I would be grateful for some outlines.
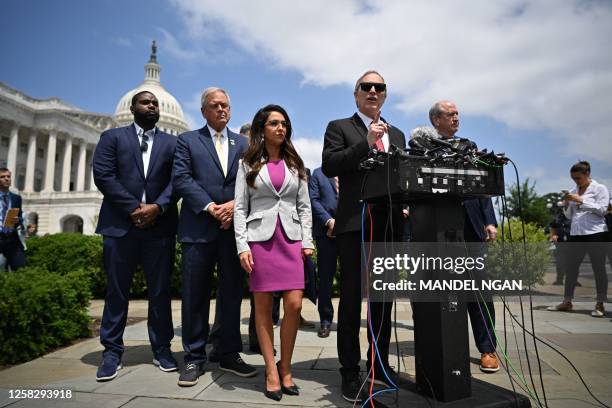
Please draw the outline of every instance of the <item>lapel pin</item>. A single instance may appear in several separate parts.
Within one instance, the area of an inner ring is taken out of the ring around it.
[[[230,143],[232,146],[235,145],[235,141],[233,139],[229,139]]]

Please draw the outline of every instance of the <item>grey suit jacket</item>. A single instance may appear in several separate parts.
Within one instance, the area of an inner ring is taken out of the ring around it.
[[[289,240],[302,240],[302,247],[314,249],[312,237],[312,216],[307,181],[299,179],[297,172],[291,171],[285,163],[285,177],[281,189],[277,192],[272,183],[266,166],[263,166],[255,180],[255,188],[249,187],[246,181],[246,175],[250,170],[248,166],[241,161],[238,170],[236,180],[234,210],[234,228],[238,254],[250,250],[247,242],[261,242],[269,240],[273,236],[278,216]]]

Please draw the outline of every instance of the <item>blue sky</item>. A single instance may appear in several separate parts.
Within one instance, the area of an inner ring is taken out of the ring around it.
[[[505,152],[517,163],[521,176],[534,178],[541,193],[572,187],[567,170],[578,158],[592,161],[593,177],[612,187],[612,153],[609,96],[612,91],[612,55],[604,40],[612,37],[612,3],[597,1],[516,1],[422,2],[346,0],[301,2],[228,0],[222,3],[207,0],[139,1],[10,1],[0,2],[4,22],[0,27],[0,81],[39,99],[56,96],[87,111],[112,114],[121,96],[142,82],[144,63],[148,60],[151,39],[157,40],[162,83],[181,103],[191,126],[200,127],[203,123],[198,107],[199,93],[208,86],[221,86],[230,92],[234,112],[230,124],[234,129],[251,120],[257,108],[272,102],[286,106],[294,125],[296,144],[310,166],[318,165],[325,126],[331,120],[352,115],[355,109],[351,85],[364,70],[374,67],[385,76],[390,92],[382,116],[408,134],[415,126],[428,124],[427,109],[439,98],[456,100],[461,114],[460,135],[475,140],[479,146]],[[506,171],[506,181],[514,181],[513,173]]]

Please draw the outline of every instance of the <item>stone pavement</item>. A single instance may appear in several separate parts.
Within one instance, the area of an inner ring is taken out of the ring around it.
[[[294,377],[301,390],[300,397],[284,396],[281,402],[276,403],[263,396],[264,380],[262,357],[244,352],[244,359],[259,369],[257,377],[245,379],[217,370],[216,364],[207,363],[207,370],[195,387],[183,388],[177,386],[178,373],[164,373],[152,365],[145,320],[127,328],[125,334],[126,350],[120,375],[113,381],[102,383],[95,382],[95,373],[101,358],[100,338],[92,338],[53,352],[35,360],[0,371],[0,407],[123,407],[128,408],[151,407],[235,407],[237,403],[247,407],[299,406],[352,406],[341,398],[337,356],[335,325],[329,338],[321,339],[316,336],[316,329],[299,330],[293,361]],[[594,283],[588,267],[581,274],[582,287],[577,292],[580,297],[573,313],[548,312],[544,307],[558,302],[562,287],[545,285],[539,289],[550,296],[534,297],[534,316],[536,333],[562,351],[576,366],[597,397],[612,406],[612,312],[602,319],[591,318],[590,313],[593,306]],[[549,407],[588,407],[599,406],[588,394],[569,364],[551,349],[539,344],[538,348]],[[505,333],[501,302],[496,302],[497,318],[496,329],[500,338],[507,334],[507,353],[515,370],[524,375],[531,387],[525,354],[526,349],[534,375],[534,382],[541,396],[533,341],[528,337],[526,347],[520,331],[514,332],[507,313]],[[397,330],[401,360],[400,370],[408,379],[414,379],[414,335],[410,304],[402,301],[397,308]],[[62,400],[10,399],[9,389],[63,389],[72,391],[72,398]],[[477,364],[479,355],[469,335],[473,377],[510,389],[508,375],[503,369],[494,374],[481,374]],[[401,390],[397,404],[393,392],[381,400],[388,406],[436,406],[418,395]],[[173,301],[172,307],[175,326],[175,337],[171,345],[177,360],[182,361],[180,301]],[[241,328],[244,344],[247,344],[249,304],[246,299],[242,306]],[[130,316],[146,316],[146,301],[132,301],[130,307]],[[305,300],[302,314],[311,321],[319,321],[316,307]],[[92,316],[101,316],[103,301],[92,301],[90,312]],[[508,306],[520,320],[520,304],[514,301]],[[395,342],[392,348],[391,365],[398,366]],[[361,345],[367,345],[365,331],[362,330]],[[548,274],[545,279],[551,283],[555,276]],[[279,331],[278,327],[275,331],[277,343]],[[362,317],[365,326],[365,306]],[[524,302],[524,307],[528,313],[528,304]]]

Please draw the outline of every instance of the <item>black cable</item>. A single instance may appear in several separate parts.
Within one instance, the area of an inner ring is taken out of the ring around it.
[[[577,375],[587,391],[594,400],[606,408],[612,408],[598,399],[592,392],[590,388],[583,378],[578,369],[571,361],[569,358],[564,355],[561,351],[556,348],[551,344],[545,340],[537,336],[532,332],[528,329],[521,325],[516,318],[510,313],[511,316],[521,328],[523,330],[534,337],[538,341],[545,345],[554,351],[562,357],[571,367]],[[509,307],[503,298],[502,301],[505,308],[510,311]]]
[[[515,172],[517,184],[517,191],[519,211],[519,219],[521,220],[522,232],[523,236],[522,239],[525,258],[524,259],[526,267],[527,250],[525,224],[522,215],[522,204],[519,175],[516,164],[510,159],[508,160],[513,166]],[[542,390],[542,394],[545,406],[548,408],[546,394],[542,374],[541,362],[535,334],[533,334],[533,342],[537,360],[540,383]],[[531,322],[532,332],[535,333],[535,326],[533,310],[533,299],[531,287],[531,282],[529,285],[529,307]],[[528,355],[526,348],[526,355]],[[534,389],[535,391],[535,384]]]

